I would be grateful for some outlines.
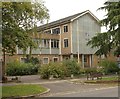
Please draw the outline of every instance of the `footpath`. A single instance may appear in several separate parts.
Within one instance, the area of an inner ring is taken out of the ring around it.
[[[15,85],[22,84],[41,84],[54,83],[64,82],[73,81],[80,79],[82,81],[86,80],[86,78],[78,78],[76,79],[72,78],[74,79],[69,78],[61,80],[62,79],[51,79],[49,80],[45,79],[41,79],[39,75],[29,75],[27,76],[20,76],[19,78],[20,82],[16,83],[17,82],[13,82],[1,83],[0,86],[2,85],[3,86]],[[10,76],[6,78],[8,78],[9,81],[13,76]]]

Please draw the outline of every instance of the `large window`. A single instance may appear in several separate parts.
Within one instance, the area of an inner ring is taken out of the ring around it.
[[[51,34],[51,30],[47,30],[43,33]]]
[[[43,58],[43,64],[48,64],[49,62],[49,58],[45,57],[47,58]]]
[[[42,39],[42,43],[41,41],[42,44],[41,44],[43,48],[49,48],[49,39]]]
[[[68,32],[68,26],[64,26],[64,32]]]
[[[68,47],[68,39],[64,39],[64,48]]]
[[[52,34],[59,34],[60,32],[60,28],[54,28],[56,29],[52,29]]]
[[[59,40],[53,39],[51,41],[51,48],[59,48]]]

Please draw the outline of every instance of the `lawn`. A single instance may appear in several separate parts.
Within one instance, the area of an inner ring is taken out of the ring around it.
[[[7,86],[2,86],[2,97],[6,97],[15,96],[23,96],[32,95],[39,94],[47,90],[47,89],[39,85],[34,85],[31,84],[27,85],[21,85]]]
[[[102,80],[105,81],[103,80],[107,81],[118,80],[118,76],[114,76],[112,77],[104,77],[100,80]]]
[[[102,79],[96,80],[98,79],[92,80],[86,80],[85,83],[118,83],[119,79],[118,76],[112,76],[110,77],[102,77]]]
[[[107,83],[111,84],[114,83],[118,83],[118,81],[120,81],[119,77],[117,76],[111,76],[109,77],[102,77],[102,79],[96,80],[98,79],[90,80],[85,80],[84,83],[95,83],[93,84],[98,83]],[[72,81],[75,83],[81,83],[81,80],[75,80],[77,81]],[[83,83],[83,82],[82,81],[82,83]]]

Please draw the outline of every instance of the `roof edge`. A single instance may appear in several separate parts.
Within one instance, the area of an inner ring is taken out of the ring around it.
[[[71,22],[84,15],[88,13],[98,22],[101,21],[90,11],[88,10],[83,13],[72,19],[71,18]]]

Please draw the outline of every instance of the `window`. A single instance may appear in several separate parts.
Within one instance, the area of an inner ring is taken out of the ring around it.
[[[49,62],[49,58],[43,58],[43,64],[48,64]]]
[[[68,26],[64,26],[64,32],[68,32]]]
[[[58,57],[54,57],[53,60],[53,62],[58,62]]]
[[[52,34],[59,34],[60,32],[60,28],[54,28],[56,29],[52,29]]]
[[[46,32],[44,33],[51,34],[51,30],[46,30],[48,31],[44,31]]]
[[[25,63],[27,60],[27,58],[21,57],[20,60],[21,62]]]
[[[53,39],[51,41],[51,48],[59,48],[59,40]]]
[[[87,62],[87,56],[85,54],[84,58],[84,62]]]
[[[64,39],[64,48],[68,47],[68,39]]]
[[[49,48],[49,39],[42,39],[41,46],[44,48]]]

